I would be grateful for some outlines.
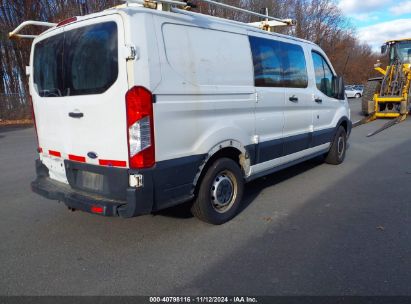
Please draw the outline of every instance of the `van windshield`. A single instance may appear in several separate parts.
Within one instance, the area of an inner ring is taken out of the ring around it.
[[[43,40],[36,44],[34,51],[33,78],[34,82],[34,86],[38,94],[43,97],[57,97],[81,95],[96,94],[100,94],[104,92],[116,81],[118,74],[118,47],[117,26],[115,22],[108,22],[87,26],[72,30],[63,33]]]

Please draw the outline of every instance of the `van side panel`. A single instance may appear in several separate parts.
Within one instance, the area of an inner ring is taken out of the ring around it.
[[[256,107],[256,135],[258,135],[258,145],[256,145],[256,163],[265,162],[274,158],[282,157],[283,153],[284,142],[283,138],[285,99],[285,88],[281,86],[274,87],[273,85],[269,86],[265,84],[265,77],[261,77],[267,72],[274,81],[281,73],[279,70],[279,63],[278,59],[275,55],[276,48],[267,47],[266,42],[270,44],[276,42],[276,40],[268,40],[265,34],[257,34],[249,32],[249,42],[251,46],[254,68],[253,83],[254,81],[258,101]]]
[[[156,37],[162,37],[158,41],[161,64],[162,82],[154,91],[155,97],[154,111],[156,154],[156,161],[160,164],[167,163],[168,173],[167,179],[156,184],[157,197],[165,197],[185,186],[193,190],[193,182],[203,159],[215,146],[224,141],[231,140],[239,142],[244,146],[250,145],[255,131],[255,120],[254,116],[255,98],[253,83],[251,54],[247,36],[239,34],[201,28],[185,24],[171,24],[169,20],[155,15]],[[190,155],[191,164],[186,165],[196,169],[187,176],[179,166],[180,160],[186,161]]]
[[[314,134],[318,134],[313,138],[318,142],[323,142],[325,138],[332,138],[336,130],[335,130],[339,125],[341,118],[345,118],[348,122],[350,119],[350,115],[348,102],[345,100],[338,100],[326,95],[318,89],[316,85],[315,72],[313,57],[313,52],[319,54],[327,63],[329,67],[336,76],[336,74],[329,60],[324,52],[318,46],[309,46],[307,49],[310,72],[313,84],[313,93],[316,98],[320,98],[323,102],[319,103],[313,103],[313,120]]]
[[[346,102],[322,97],[323,102],[317,103],[314,97],[317,92],[315,74],[312,64],[311,53],[312,46],[300,41],[249,31],[250,41],[253,55],[255,74],[255,82],[258,99],[256,110],[256,133],[260,139],[257,149],[257,162],[251,166],[250,176],[245,177],[249,180],[271,173],[328,151],[331,142],[338,126],[338,119],[347,116]],[[318,121],[328,121],[327,125],[319,127]]]
[[[135,48],[137,59],[128,61],[128,64],[132,65],[128,70],[128,79],[130,88],[136,85],[146,87],[152,91],[157,87],[161,80],[161,72],[159,56],[157,44],[157,38],[152,29],[153,27],[153,15],[141,12],[137,12],[125,18],[126,22],[126,43]]]

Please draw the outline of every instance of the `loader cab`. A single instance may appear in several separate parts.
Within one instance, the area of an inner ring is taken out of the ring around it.
[[[389,64],[392,65],[398,62],[405,64],[411,64],[411,40],[401,40],[399,41],[390,41],[385,44],[381,47],[381,54],[384,55],[389,55]]]

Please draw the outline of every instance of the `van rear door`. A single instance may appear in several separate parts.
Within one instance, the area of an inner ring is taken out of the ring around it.
[[[128,167],[128,153],[125,96],[128,89],[126,61],[122,51],[125,45],[123,22],[119,15],[114,14],[72,23],[54,30],[33,45],[31,64],[33,68],[30,84],[42,161],[48,167],[51,178],[59,181],[68,183],[64,166],[64,160],[68,160],[106,166]]]

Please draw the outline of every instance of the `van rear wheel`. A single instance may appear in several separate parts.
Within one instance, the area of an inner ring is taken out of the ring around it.
[[[191,211],[198,219],[212,224],[219,225],[228,221],[234,217],[237,213],[242,199],[244,188],[244,181],[241,170],[238,164],[231,159],[227,158],[222,158],[216,160],[208,169],[200,184],[197,196],[192,206]]]

